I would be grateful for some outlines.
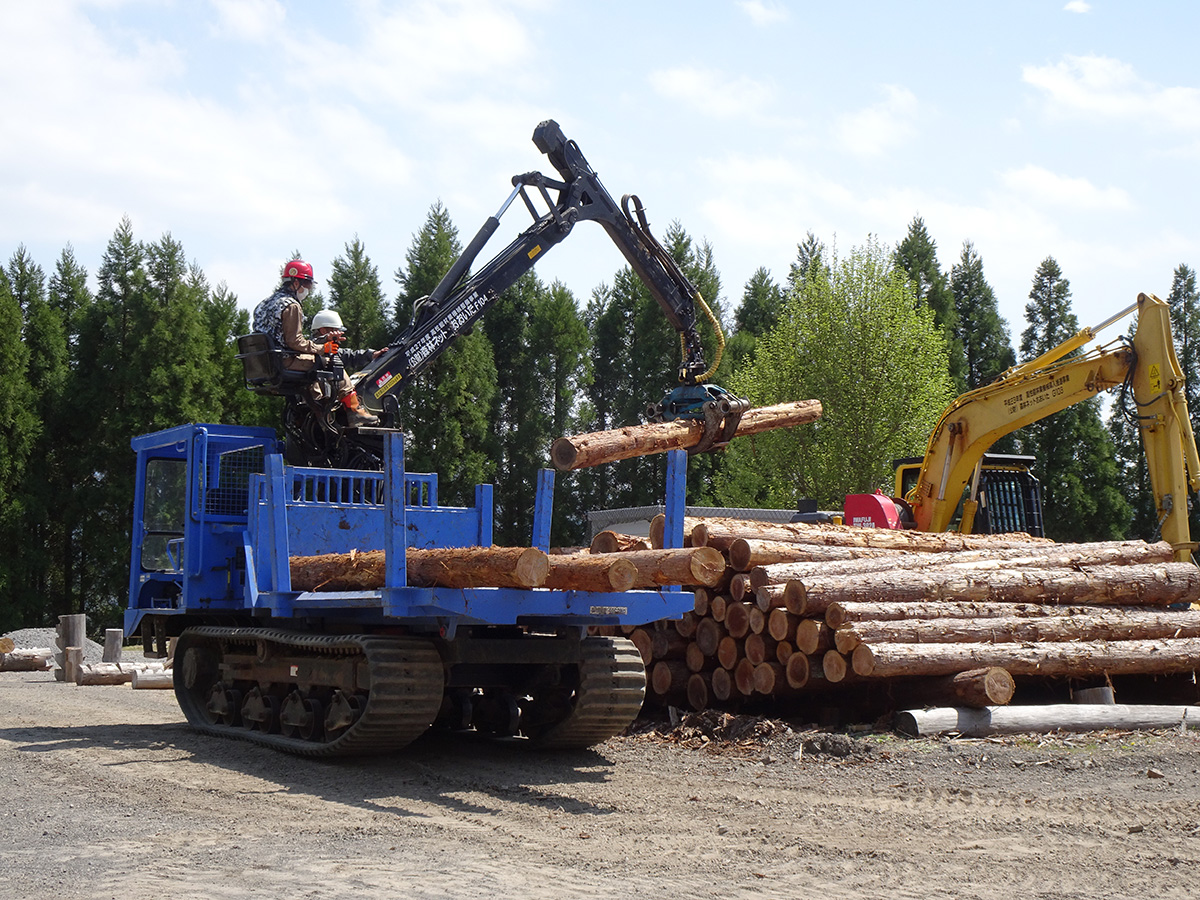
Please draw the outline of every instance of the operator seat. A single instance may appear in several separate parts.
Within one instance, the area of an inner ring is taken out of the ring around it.
[[[311,384],[317,381],[337,379],[338,375],[331,370],[318,367],[307,370],[291,370],[284,366],[285,359],[299,354],[280,345],[267,333],[253,332],[236,338],[238,351],[236,358],[242,361],[246,385],[248,389],[260,394],[288,396],[301,393]]]

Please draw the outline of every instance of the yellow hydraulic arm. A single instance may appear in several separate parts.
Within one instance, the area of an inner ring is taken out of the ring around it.
[[[970,496],[964,501],[961,530],[969,533],[976,509],[979,466],[984,454],[998,438],[1127,381],[1132,394],[1163,537],[1172,544],[1177,560],[1188,561],[1197,545],[1190,540],[1187,510],[1188,490],[1200,490],[1200,463],[1183,390],[1184,380],[1174,349],[1168,305],[1150,293],[1138,295],[1137,303],[1093,328],[1085,328],[1069,340],[1037,358],[1008,370],[993,383],[962,395],[946,409],[930,437],[918,483],[906,498],[912,507],[917,529],[944,532],[949,526],[965,489],[971,484]],[[1132,341],[1121,339],[1076,356],[1069,356],[1093,340],[1096,333],[1136,310],[1139,316]]]

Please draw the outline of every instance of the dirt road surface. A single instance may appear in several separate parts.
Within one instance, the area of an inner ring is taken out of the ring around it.
[[[886,733],[830,735],[792,730],[780,722],[710,716],[672,728],[666,721],[585,752],[542,754],[517,745],[430,735],[394,757],[346,762],[313,762],[196,734],[186,727],[170,691],[132,691],[126,687],[83,688],[56,683],[48,673],[2,673],[0,691],[0,898],[476,898],[769,897],[1144,898],[1192,900],[1200,895],[1200,736],[1195,732],[1117,733],[990,740],[905,739]]]

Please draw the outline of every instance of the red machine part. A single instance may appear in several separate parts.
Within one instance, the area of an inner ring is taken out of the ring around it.
[[[844,524],[862,527],[870,527],[892,529],[902,529],[900,514],[893,500],[877,490],[874,494],[861,494],[847,495],[845,499],[844,514]]]

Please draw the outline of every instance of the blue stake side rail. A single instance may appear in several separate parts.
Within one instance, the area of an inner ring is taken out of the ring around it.
[[[675,588],[611,593],[553,590],[415,588],[406,585],[405,549],[492,545],[492,487],[478,485],[472,507],[448,507],[438,504],[436,475],[405,473],[402,435],[388,432],[384,472],[293,467],[286,465],[272,429],[209,425],[185,425],[133,439],[137,463],[127,634],[137,633],[145,616],[180,615],[197,622],[249,617],[264,621],[319,616],[368,625],[400,625],[453,638],[458,625],[515,624],[546,627],[633,624],[680,616],[693,605],[693,595]],[[376,590],[298,592],[291,589],[290,557],[383,549],[386,561],[384,587]],[[669,461],[666,532],[669,546],[682,545],[686,453],[676,450]],[[543,469],[538,475],[532,545],[548,550],[554,473]]]

